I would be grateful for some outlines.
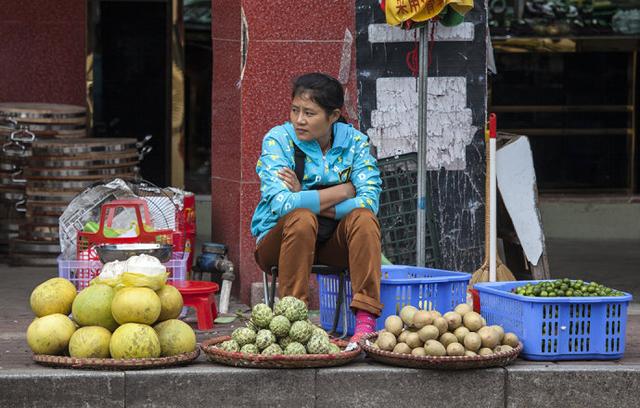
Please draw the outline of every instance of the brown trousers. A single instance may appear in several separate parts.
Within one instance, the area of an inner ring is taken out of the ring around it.
[[[379,316],[383,306],[380,301],[381,257],[381,239],[379,222],[374,214],[368,209],[354,209],[340,221],[332,237],[324,243],[316,243],[318,221],[314,213],[307,209],[296,209],[280,219],[276,225],[259,241],[255,253],[255,259],[262,270],[269,272],[272,266],[278,266],[279,289],[280,298],[291,295],[308,302],[309,277],[312,265],[316,263],[349,268],[353,297],[351,308],[364,310]]]

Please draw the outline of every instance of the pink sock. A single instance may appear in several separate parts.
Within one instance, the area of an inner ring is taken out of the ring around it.
[[[371,333],[375,331],[376,327],[376,316],[368,311],[362,310],[357,310],[356,315],[355,335],[361,335]]]

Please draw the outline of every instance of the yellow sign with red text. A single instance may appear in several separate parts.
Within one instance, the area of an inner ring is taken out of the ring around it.
[[[422,22],[430,19],[438,15],[448,4],[456,12],[463,15],[473,8],[473,0],[385,0],[385,7],[386,23],[394,26],[399,25],[406,21],[411,20],[415,22]]]

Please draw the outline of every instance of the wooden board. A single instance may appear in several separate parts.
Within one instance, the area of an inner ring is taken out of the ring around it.
[[[530,145],[527,137],[500,132],[498,137],[499,147],[496,160],[497,182],[500,193],[498,197],[498,225],[499,235],[503,240],[505,259],[507,265],[519,279],[526,279],[530,277],[534,279],[549,279],[550,275],[544,234],[540,212],[538,208],[538,197],[535,173]]]

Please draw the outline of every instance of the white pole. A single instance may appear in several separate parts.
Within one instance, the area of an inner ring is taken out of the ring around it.
[[[490,114],[489,153],[489,158],[490,162],[489,171],[489,186],[490,192],[489,196],[490,206],[490,218],[489,220],[490,228],[489,259],[490,257],[489,282],[496,282],[497,257],[497,216],[496,203],[497,199],[496,182],[496,131],[495,114]]]
[[[418,141],[417,164],[417,200],[416,229],[416,265],[422,267],[426,265],[426,193],[427,195],[426,187],[427,133],[427,92],[428,70],[428,35],[429,23],[419,29],[419,64],[418,87]]]

